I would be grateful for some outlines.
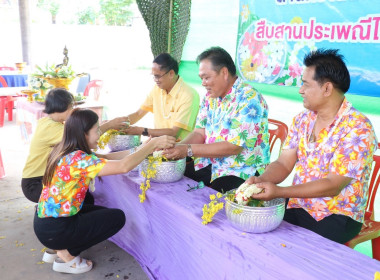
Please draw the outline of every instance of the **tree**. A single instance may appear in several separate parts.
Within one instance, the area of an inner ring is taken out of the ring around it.
[[[100,13],[104,15],[106,24],[109,25],[121,26],[125,26],[130,20],[131,17],[133,13],[129,10],[129,6],[133,3],[133,0],[100,0],[100,7],[101,5]]]
[[[78,12],[77,14],[78,18],[78,23],[81,24],[89,24],[87,23],[93,24],[95,23],[97,16],[97,14],[94,8],[92,7],[86,7]]]
[[[55,24],[56,22],[56,15],[58,14],[60,7],[60,5],[59,0],[38,0],[37,5],[37,7],[41,8],[45,10],[49,11],[52,17],[52,23]]]

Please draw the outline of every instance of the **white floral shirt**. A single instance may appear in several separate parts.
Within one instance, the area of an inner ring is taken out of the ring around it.
[[[195,158],[195,171],[212,164],[212,173],[211,182],[219,177],[231,175],[246,179],[255,174],[256,170],[261,174],[270,160],[268,127],[268,107],[262,95],[249,85],[238,78],[235,82],[230,92],[223,98],[211,98],[208,93],[203,99],[197,119],[196,128],[204,128],[206,137],[205,144],[226,141],[244,148],[240,154],[226,157],[214,158]]]

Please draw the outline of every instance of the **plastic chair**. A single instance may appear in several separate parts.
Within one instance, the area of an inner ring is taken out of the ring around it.
[[[288,128],[286,124],[280,121],[272,119],[268,119],[268,123],[273,125],[277,127],[275,128],[268,128],[268,131],[270,135],[269,140],[270,148],[270,152],[272,152],[274,146],[277,140],[278,139],[279,139],[281,143],[279,151],[280,154],[281,152],[281,150],[284,143],[286,139],[288,132]]]
[[[374,163],[369,186],[369,196],[368,203],[366,208],[364,222],[361,230],[359,234],[351,240],[344,244],[352,249],[358,244],[370,240],[371,240],[372,244],[372,248],[373,258],[380,261],[380,222],[374,220],[374,206],[376,194],[378,188],[380,183],[380,155],[374,155],[373,159]],[[380,145],[379,143],[378,149],[380,149]]]
[[[6,177],[5,176],[5,171],[3,163],[1,153],[1,149],[0,151],[0,178]]]
[[[94,95],[93,93],[94,99],[94,100],[98,101],[99,99],[101,90],[103,86],[103,81],[101,80],[91,80],[87,85],[83,94],[83,96],[89,96],[90,90],[93,89],[94,89]]]
[[[0,69],[0,71],[14,71],[17,70],[13,67],[5,66],[1,66]]]
[[[4,124],[4,120],[5,110],[7,111],[8,115],[8,120],[11,121],[13,120],[13,114],[14,100],[12,96],[1,96],[0,99],[0,126],[1,128]],[[1,83],[3,87],[8,87],[7,83],[3,77],[1,75],[0,77],[0,85]]]

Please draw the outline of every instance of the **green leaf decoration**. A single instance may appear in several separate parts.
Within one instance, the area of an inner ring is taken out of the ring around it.
[[[179,62],[181,59],[183,48],[189,29],[190,20],[191,0],[163,0],[159,1],[155,0],[136,0],[139,9],[144,19],[148,29],[151,41],[151,47],[154,57],[161,53],[165,52],[169,53]]]

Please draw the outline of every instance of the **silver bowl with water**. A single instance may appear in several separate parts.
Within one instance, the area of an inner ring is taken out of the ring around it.
[[[110,139],[108,143],[108,146],[112,152],[120,151],[129,149],[140,145],[141,140],[141,136],[139,135],[113,135]]]
[[[228,219],[234,227],[245,232],[258,233],[263,233],[271,231],[277,228],[280,224],[283,219],[285,211],[285,199],[281,198],[277,198],[272,200],[263,202],[265,206],[261,207],[257,207],[245,206],[240,205],[227,199],[225,203],[225,208],[226,214]]]
[[[186,164],[186,160],[185,158],[173,161],[162,161],[162,163],[161,164],[156,166],[156,170],[157,170],[155,177],[149,179],[153,182],[162,183],[168,183],[177,181],[183,178],[185,170]],[[148,167],[149,161],[145,158],[140,165],[140,174],[142,170],[143,171],[146,172]]]

